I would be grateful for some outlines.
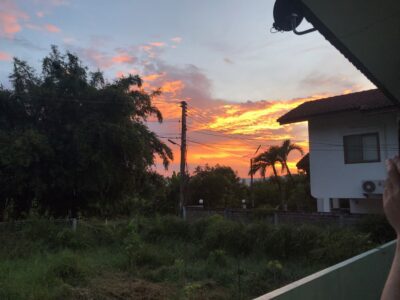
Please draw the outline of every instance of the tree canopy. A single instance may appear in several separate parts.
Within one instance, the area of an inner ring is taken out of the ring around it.
[[[115,205],[127,195],[141,192],[144,178],[155,161],[156,156],[160,157],[166,168],[173,157],[171,151],[145,124],[146,119],[154,115],[162,123],[162,114],[152,103],[152,98],[158,95],[159,91],[147,94],[142,88],[142,81],[139,75],[123,77],[110,83],[105,81],[100,71],[90,72],[77,56],[69,52],[62,54],[54,45],[49,55],[44,58],[40,72],[36,71],[25,62],[15,58],[13,71],[10,77],[12,89],[0,88],[0,218],[6,208],[17,216],[35,207],[42,212],[48,212],[54,215],[64,215],[84,210],[103,202]]]
[[[194,174],[190,179],[189,184],[190,196],[192,204],[198,205],[199,199],[203,199],[205,207],[211,208],[233,207],[237,207],[241,205],[241,201],[246,193],[245,186],[240,181],[240,179],[232,168],[227,166],[222,166],[218,165],[211,167],[207,165],[203,167],[199,166],[195,169]]]

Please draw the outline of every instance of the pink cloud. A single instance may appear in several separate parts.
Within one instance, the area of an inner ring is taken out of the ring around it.
[[[5,0],[0,2],[0,36],[8,38],[13,38],[17,32],[21,31],[22,27],[20,23],[22,21],[28,20],[29,16],[24,12],[20,10],[12,1]]]
[[[36,24],[28,23],[24,26],[27,28],[33,30],[50,32],[51,33],[58,33],[62,30],[56,26],[52,24],[46,24],[42,25]]]
[[[0,52],[0,61],[10,61],[12,57],[11,55],[5,52]]]
[[[45,15],[46,14],[42,11],[38,11],[37,13],[36,11],[36,16],[39,18],[43,18]]]
[[[70,4],[70,1],[68,0],[35,0],[33,1],[37,4],[51,6],[65,6]]]
[[[181,38],[183,37],[178,37],[180,36],[172,38],[171,37],[171,41],[175,43],[181,43],[183,39]]]
[[[52,24],[46,24],[43,26],[45,30],[49,32],[56,33],[60,32],[61,30],[60,28]]]
[[[131,69],[127,71],[122,71],[120,70],[116,72],[116,76],[117,78],[121,78],[125,76],[125,77],[129,75],[130,74],[135,75],[139,73],[137,69]]]

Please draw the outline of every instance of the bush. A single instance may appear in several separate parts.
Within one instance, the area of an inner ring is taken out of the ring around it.
[[[245,234],[244,226],[242,224],[222,219],[215,219],[208,224],[203,240],[204,251],[208,252],[219,249],[225,250],[227,252],[236,256],[245,254],[250,253],[251,247]]]
[[[371,215],[362,218],[356,225],[357,230],[361,232],[369,235],[372,241],[372,242],[380,244],[387,242],[396,238],[396,234],[394,230],[389,223],[384,215]]]
[[[165,239],[174,239],[185,240],[189,238],[190,232],[188,223],[180,218],[173,216],[163,216],[154,218],[149,222],[146,225],[142,233],[143,239],[150,242],[156,242]]]
[[[266,204],[253,210],[254,214],[254,218],[262,220],[267,218],[273,216],[275,211],[277,211],[276,208],[275,208],[268,204]]]
[[[310,253],[316,261],[332,264],[337,263],[348,258],[366,251],[375,245],[370,241],[368,234],[361,234],[353,230],[348,229],[340,230],[336,229],[334,230],[330,229],[332,230],[325,231],[320,242],[320,247],[313,250]]]
[[[214,267],[216,266],[221,267],[226,267],[228,264],[227,256],[225,251],[220,249],[216,249],[218,250],[211,251],[209,254],[207,261],[208,264]]]

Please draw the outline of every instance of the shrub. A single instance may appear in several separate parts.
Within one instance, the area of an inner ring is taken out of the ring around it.
[[[204,218],[197,219],[197,220],[190,224],[190,234],[193,240],[199,241],[203,239],[207,232],[208,228],[211,224],[220,222],[224,220],[223,216],[217,215],[212,215],[212,216]]]
[[[219,249],[225,250],[227,252],[236,256],[246,254],[251,250],[251,246],[248,242],[247,238],[245,234],[244,226],[242,224],[222,219],[211,222],[207,227],[206,232],[203,239],[203,243],[204,251],[208,252]]]
[[[264,250],[268,256],[269,255],[275,258],[289,258],[293,252],[293,250],[295,243],[295,238],[294,229],[290,226],[286,225],[282,225],[277,227],[272,227],[267,233],[265,237],[264,246]]]
[[[84,284],[86,281],[87,270],[84,267],[78,256],[74,254],[68,250],[64,250],[66,251],[61,252],[56,256],[52,256],[49,265],[47,273],[47,277],[50,279],[54,277],[59,279],[66,283],[74,286]]]
[[[247,238],[249,243],[253,245],[252,246],[253,250],[258,251],[262,253],[264,253],[268,246],[268,240],[267,238],[271,231],[276,227],[271,224],[263,222],[255,222],[257,223],[252,223],[246,226],[245,230],[245,234]]]
[[[134,252],[132,256],[133,264],[138,267],[156,268],[165,265],[169,265],[172,263],[173,259],[171,256],[160,250],[152,246],[148,245],[144,245],[138,249]]]
[[[324,231],[320,245],[320,247],[315,249],[311,251],[311,254],[316,261],[332,264],[344,260],[353,256],[361,253],[371,248],[374,244],[370,240],[368,234],[361,234],[353,230],[348,229],[340,230],[336,229]]]
[[[371,215],[362,218],[356,225],[357,230],[370,236],[371,240],[375,243],[381,244],[389,241],[395,239],[396,235],[394,230],[389,223],[384,215]]]
[[[324,230],[319,227],[314,226],[310,225],[301,225],[300,227],[296,227],[292,226],[293,232],[291,237],[292,239],[292,247],[290,253],[290,257],[305,257],[309,255],[310,251],[318,247]]]
[[[277,260],[272,260],[267,263],[267,264],[264,271],[267,275],[268,276],[272,276],[274,280],[276,280],[280,278],[282,276],[283,272],[283,267],[281,263]]]
[[[169,238],[179,239],[186,240],[190,235],[189,227],[188,223],[180,218],[173,216],[164,216],[160,217],[152,218],[151,222],[148,222],[146,228],[143,230],[142,235],[145,241],[154,242]]]
[[[225,251],[220,249],[215,250],[210,252],[208,257],[207,262],[209,265],[221,267],[225,267],[228,265],[228,261],[227,256]]]
[[[268,204],[266,204],[262,206],[254,209],[253,211],[254,213],[254,218],[257,219],[261,220],[265,219],[274,215],[274,212],[278,211],[275,208]]]
[[[196,297],[201,291],[203,287],[201,283],[193,282],[195,283],[190,283],[184,286],[183,291],[186,300],[187,299],[197,299],[197,297]]]

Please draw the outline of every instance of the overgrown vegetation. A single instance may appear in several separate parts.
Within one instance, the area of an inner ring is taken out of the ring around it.
[[[361,230],[345,228],[322,228],[311,226],[275,226],[261,222],[248,224],[235,223],[216,216],[189,224],[176,217],[166,216],[153,218],[137,217],[128,221],[110,222],[80,222],[75,233],[70,226],[42,219],[31,220],[24,224],[15,223],[0,227],[0,299],[136,299],[146,294],[147,299],[250,299],[327,266],[362,252],[376,245],[375,235]],[[365,224],[361,226],[366,230],[369,225]],[[392,237],[388,234],[383,242]]]

